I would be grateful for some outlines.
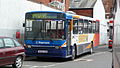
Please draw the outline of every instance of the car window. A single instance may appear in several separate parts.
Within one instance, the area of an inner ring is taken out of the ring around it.
[[[4,38],[5,47],[14,47],[14,41],[13,43],[12,39],[8,38]]]
[[[21,46],[21,45],[18,41],[14,40],[13,40],[16,46]]]
[[[3,48],[4,46],[3,41],[4,40],[0,39],[0,48]]]

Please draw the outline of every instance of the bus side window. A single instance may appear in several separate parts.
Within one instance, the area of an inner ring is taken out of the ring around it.
[[[65,38],[68,38],[66,37],[70,36],[70,29],[71,31],[70,24],[71,20],[67,20],[66,23],[67,21],[66,25],[67,24],[65,27],[65,32],[66,30],[65,34]]]
[[[97,22],[93,21],[92,24],[92,32],[95,33],[95,28],[96,30],[95,23]]]
[[[78,20],[74,20],[73,23],[73,34],[78,34]]]
[[[71,31],[70,24],[71,20],[67,20],[68,24],[67,29],[67,33],[70,34],[70,29]]]
[[[96,32],[99,33],[99,21],[96,21]]]
[[[88,33],[88,20],[84,20],[84,33]]]
[[[84,24],[83,23],[83,19],[79,19],[78,24],[78,30],[79,34],[83,34],[83,30]]]
[[[92,21],[89,21],[88,26],[88,33],[92,33]]]

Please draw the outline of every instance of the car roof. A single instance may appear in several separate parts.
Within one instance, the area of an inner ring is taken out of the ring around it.
[[[0,38],[12,38],[10,37],[0,36]]]

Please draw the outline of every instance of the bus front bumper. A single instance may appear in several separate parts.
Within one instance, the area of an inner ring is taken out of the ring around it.
[[[63,48],[58,49],[54,48],[25,48],[26,57],[27,56],[33,56],[46,57],[54,57],[67,58],[67,52],[65,47]]]

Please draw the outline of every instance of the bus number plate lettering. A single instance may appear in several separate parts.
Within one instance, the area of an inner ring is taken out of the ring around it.
[[[38,50],[38,53],[48,53],[48,51],[46,50]]]

